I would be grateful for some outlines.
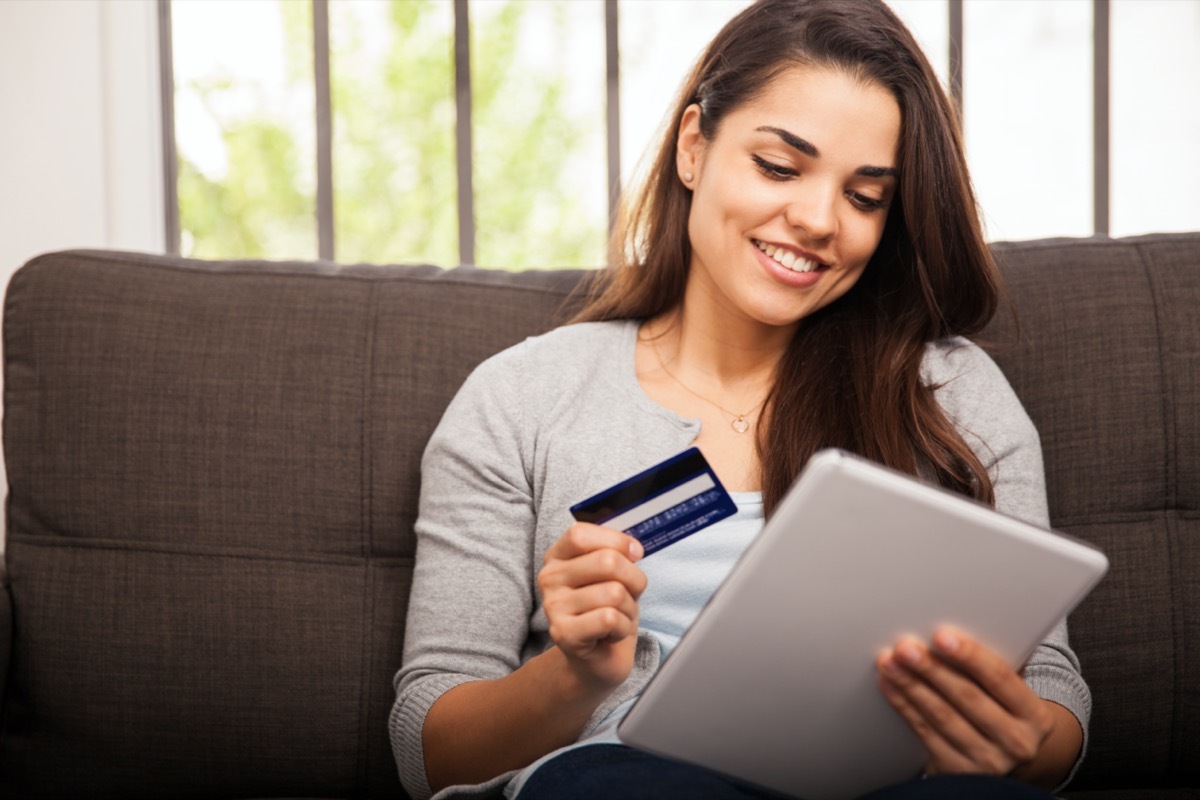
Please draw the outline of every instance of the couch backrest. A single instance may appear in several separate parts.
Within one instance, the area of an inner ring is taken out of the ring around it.
[[[9,482],[7,564],[15,617],[0,746],[0,796],[45,795],[167,798],[185,796],[397,796],[400,792],[386,725],[403,638],[421,452],[446,404],[473,366],[491,353],[549,326],[578,274],[510,274],[426,267],[344,268],[310,264],[208,263],[130,254],[68,252],[38,257],[14,276],[5,306],[5,445]]]
[[[999,316],[987,334],[1002,345],[992,351],[1039,429],[1044,451],[1052,525],[1098,545],[1110,556],[1111,572],[1071,618],[1071,636],[1094,696],[1091,748],[1075,787],[1200,786],[1200,233],[1108,240],[1056,240],[994,246],[1019,315],[1020,338],[1014,343],[1010,320]]]
[[[157,256],[75,251],[36,258],[13,278],[5,309],[5,448],[10,482],[8,567],[15,622],[0,737],[0,792],[133,797],[288,795],[393,796],[399,792],[385,727],[403,635],[421,452],[445,405],[471,368],[488,355],[554,324],[580,273],[495,273],[472,270],[190,261]],[[1042,432],[1054,524],[1106,549],[1113,572],[1072,618],[1072,635],[1096,699],[1091,754],[1077,785],[1182,785],[1200,765],[1200,407],[1200,234],[1119,241],[1057,241],[997,246],[1020,317],[1021,337],[1003,317],[988,331],[993,350]]]

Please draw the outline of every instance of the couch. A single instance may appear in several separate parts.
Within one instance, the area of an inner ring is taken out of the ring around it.
[[[393,676],[401,657],[422,449],[444,407],[472,367],[490,354],[563,320],[583,272],[502,273],[474,269],[248,261],[212,262],[112,251],[65,251],[38,256],[15,273],[4,308],[4,447],[9,485],[0,618],[0,797],[403,797],[386,734]],[[1043,438],[1053,524],[1104,549],[1112,572],[1071,617],[1072,635],[1096,701],[1089,756],[1066,795],[1072,798],[1200,798],[1200,233],[995,244],[1017,316],[999,315],[983,337],[1025,403]]]

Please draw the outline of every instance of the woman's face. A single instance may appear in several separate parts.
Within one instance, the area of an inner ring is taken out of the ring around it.
[[[688,227],[692,252],[687,301],[713,303],[714,312],[769,326],[790,326],[845,294],[861,276],[881,237],[897,180],[895,167],[902,113],[892,95],[878,84],[861,82],[837,70],[794,66],[772,82],[759,96],[725,116],[711,142],[700,135],[698,106],[690,106],[683,117],[677,152],[679,178],[694,191]]]

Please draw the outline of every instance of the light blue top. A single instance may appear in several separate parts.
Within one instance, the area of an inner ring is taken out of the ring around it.
[[[759,492],[730,493],[738,508],[736,514],[646,557],[639,565],[647,578],[647,587],[639,601],[639,628],[652,634],[658,642],[662,659],[666,659],[750,543],[764,527],[763,500]],[[635,701],[630,699],[609,713],[591,734],[571,745],[552,752],[518,773],[505,788],[505,798],[515,798],[529,776],[546,761],[568,750],[591,744],[620,743],[616,728]]]

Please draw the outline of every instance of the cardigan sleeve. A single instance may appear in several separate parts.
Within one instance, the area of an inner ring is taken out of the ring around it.
[[[433,434],[424,453],[418,518],[416,523],[417,551],[407,618],[402,666],[395,677],[396,698],[389,720],[389,732],[402,783],[412,797],[422,800],[431,794],[425,771],[421,733],[428,710],[443,693],[467,681],[502,677],[518,669],[527,639],[534,598],[532,555],[536,517],[525,456],[519,346],[485,362],[464,383]]]
[[[1041,445],[1037,431],[1001,370],[983,350],[964,339],[956,338],[932,344],[924,363],[926,380],[934,386],[937,400],[989,473],[994,485],[997,510],[1042,527],[1050,527]],[[1092,699],[1087,685],[1082,677],[1079,660],[1069,645],[1066,620],[1061,620],[1036,649],[1025,666],[1025,681],[1039,696],[1064,706],[1077,718],[1085,735],[1082,749],[1063,786],[1075,775],[1087,748]]]

